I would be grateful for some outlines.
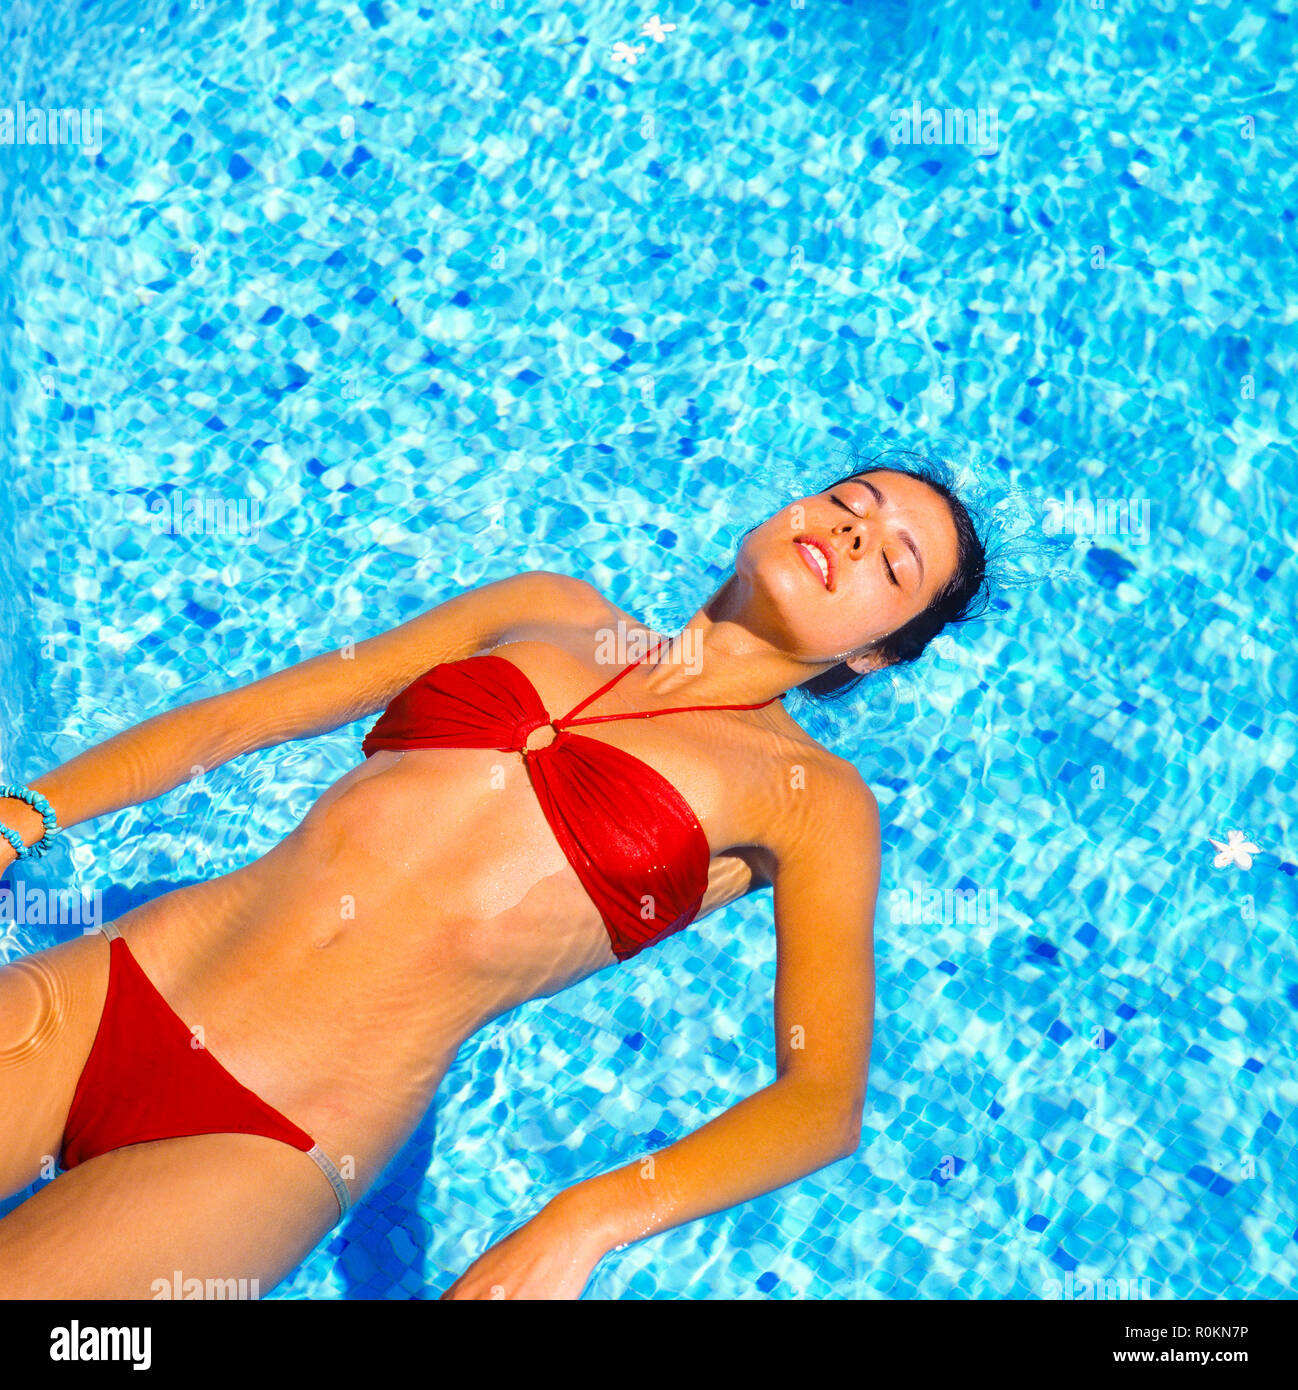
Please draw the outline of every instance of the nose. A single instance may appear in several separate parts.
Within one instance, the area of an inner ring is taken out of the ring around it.
[[[859,552],[864,546],[866,541],[863,521],[858,518],[842,520],[831,528],[831,534],[838,538],[843,538],[851,553]]]

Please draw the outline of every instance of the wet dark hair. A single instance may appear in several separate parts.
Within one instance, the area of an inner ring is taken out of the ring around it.
[[[853,447],[853,470],[818,490],[822,493],[847,481],[878,472],[902,473],[925,483],[947,502],[957,538],[956,561],[951,579],[936,592],[925,609],[900,628],[865,649],[879,658],[885,668],[899,668],[916,662],[931,641],[948,626],[980,618],[985,611],[990,597],[987,586],[987,548],[964,504],[954,492],[951,472],[946,465],[910,450],[890,448],[886,455],[864,460]],[[843,662],[795,687],[819,701],[841,699],[867,678]]]

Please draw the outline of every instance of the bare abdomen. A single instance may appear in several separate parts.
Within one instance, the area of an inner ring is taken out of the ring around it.
[[[293,833],[259,860],[231,874],[166,895],[119,919],[118,926],[152,983],[230,1072],[328,1147],[370,1153],[377,1163],[417,1123],[461,1041],[485,1022],[524,1000],[559,989],[614,960],[601,922],[545,821],[518,756],[480,750],[418,750],[377,754],[327,789]]]

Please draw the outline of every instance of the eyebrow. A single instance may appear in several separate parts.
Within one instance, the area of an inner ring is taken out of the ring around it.
[[[914,540],[910,533],[904,529],[898,528],[898,536],[914,555],[919,571],[919,583],[922,587],[924,575],[924,567],[922,558]],[[849,480],[858,482],[872,491],[879,502],[886,505],[888,501],[877,486],[866,477],[857,477]]]

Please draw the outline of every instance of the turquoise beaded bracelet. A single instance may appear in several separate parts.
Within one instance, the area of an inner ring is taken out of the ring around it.
[[[25,801],[41,814],[44,825],[44,832],[41,838],[29,846],[25,846],[17,833],[0,823],[0,833],[13,847],[19,859],[40,858],[50,849],[54,836],[61,831],[54,812],[48,800],[44,795],[29,788],[15,785],[0,785],[0,798],[13,798]]]

